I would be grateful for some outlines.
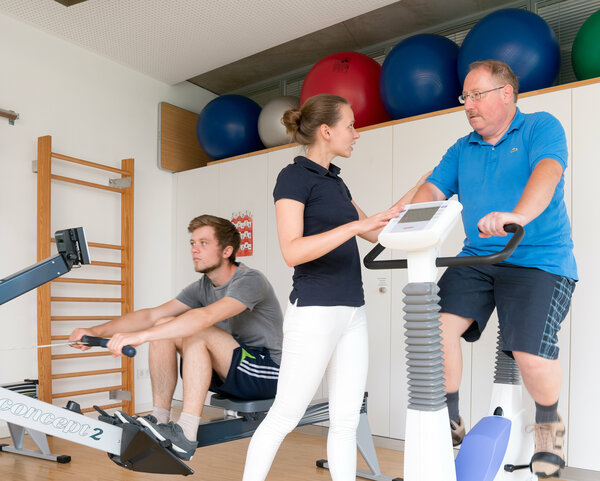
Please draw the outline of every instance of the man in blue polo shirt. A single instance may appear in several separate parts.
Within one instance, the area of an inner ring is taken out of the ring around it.
[[[548,113],[523,114],[517,107],[518,81],[508,65],[492,59],[471,64],[460,99],[473,131],[450,147],[439,164],[414,197],[413,202],[447,199],[456,193],[463,206],[463,220],[466,237],[461,255],[483,255],[497,252],[507,243],[503,226],[513,222],[527,227],[525,237],[513,255],[504,263],[488,266],[448,268],[439,282],[447,398],[454,445],[460,444],[466,432],[458,411],[458,391],[462,374],[460,336],[471,343],[479,338],[493,310],[497,306],[504,351],[513,356],[519,367],[525,385],[536,404],[536,446],[532,461],[532,471],[540,477],[555,476],[564,465],[563,455],[564,425],[557,411],[561,382],[561,368],[558,360],[557,333],[568,311],[577,276],[570,225],[564,201],[564,174],[568,155],[564,130],[558,120]]]

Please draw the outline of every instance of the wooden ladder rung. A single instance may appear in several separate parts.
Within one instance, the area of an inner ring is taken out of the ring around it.
[[[124,302],[124,298],[106,298],[84,297],[52,297],[49,299],[53,302],[107,302],[120,303]]]
[[[80,278],[71,278],[63,277],[61,278],[57,278],[52,281],[54,283],[58,282],[59,283],[78,283],[91,284],[114,285],[124,285],[124,282],[119,280],[92,279]]]
[[[128,171],[116,168],[93,162],[80,159],[62,154],[51,152],[50,157],[76,163],[98,169],[122,174],[128,176],[132,175]]]
[[[54,374],[50,377],[53,379],[61,379],[79,377],[99,375],[125,372],[125,368],[113,368],[115,369],[110,369],[90,371],[74,372],[72,373]]]
[[[104,352],[90,352],[92,353],[85,352],[70,354],[51,355],[51,360],[59,360],[64,359],[81,358],[92,357],[107,356],[111,355],[111,352],[108,351]]]
[[[124,247],[120,245],[108,244],[104,243],[88,242],[88,246],[91,247],[109,249],[117,250],[121,250],[121,251],[125,249]]]
[[[101,243],[91,242],[87,242],[88,246],[91,247],[102,248],[107,249],[120,250],[124,250],[124,247],[120,245]],[[55,238],[51,238],[50,240],[53,244],[54,243],[56,242]]]
[[[115,315],[107,316],[102,316],[94,315],[96,316],[84,315],[78,316],[72,315],[67,316],[51,316],[50,319],[52,321],[109,321],[119,316]]]
[[[59,393],[53,393],[51,398],[55,399],[69,397],[98,393],[118,390],[122,390],[125,388],[121,385],[116,386],[112,386],[75,391]]]
[[[101,409],[106,410],[121,407],[123,407],[123,404],[124,403],[120,402],[118,403],[103,405],[99,406]],[[85,408],[81,409],[82,414],[83,413],[94,412],[97,411],[92,407],[90,408]]]
[[[98,189],[110,191],[121,194],[127,189],[122,189],[114,187],[107,186],[78,179],[52,174],[50,179],[55,180],[85,186]]]
[[[51,340],[68,340],[70,336],[68,335],[55,335],[50,337]]]
[[[120,268],[124,267],[123,263],[112,262],[102,261],[91,261],[90,265],[95,266],[113,267]]]

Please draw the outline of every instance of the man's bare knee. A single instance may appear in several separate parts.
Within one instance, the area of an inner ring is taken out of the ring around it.
[[[540,370],[551,370],[557,366],[560,366],[559,361],[545,358],[530,353],[517,351],[513,351],[513,355],[521,372],[526,373],[539,371]]]
[[[184,341],[189,344],[203,344],[210,348],[212,346],[220,346],[223,342],[227,342],[234,339],[233,336],[217,326],[210,326],[186,338]]]
[[[473,323],[473,319],[468,318],[464,318],[460,316],[448,313],[441,313],[440,318],[441,328],[445,336],[458,339],[463,335],[471,325]]]

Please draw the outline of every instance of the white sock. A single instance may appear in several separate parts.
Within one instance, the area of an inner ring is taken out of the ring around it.
[[[182,412],[177,423],[180,425],[186,438],[191,441],[196,441],[198,428],[200,421],[200,417],[195,415],[184,412]]]
[[[159,424],[165,424],[169,422],[170,418],[170,410],[155,406],[153,406],[152,413],[153,416],[156,417],[158,425]]]

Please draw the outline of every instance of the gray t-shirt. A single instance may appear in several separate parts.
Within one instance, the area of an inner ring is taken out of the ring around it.
[[[175,298],[191,308],[197,308],[207,306],[225,297],[231,297],[243,303],[248,309],[235,316],[214,324],[229,333],[235,338],[249,347],[266,347],[270,352],[272,359],[279,364],[281,360],[281,349],[283,337],[282,329],[283,319],[281,308],[270,283],[260,271],[251,268],[240,262],[230,282],[218,287],[214,286],[208,276],[204,275],[197,281],[186,287]]]

